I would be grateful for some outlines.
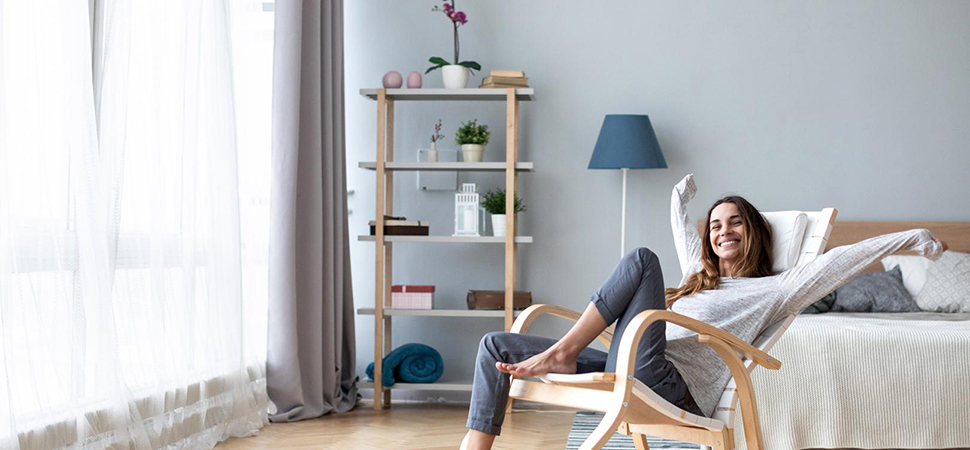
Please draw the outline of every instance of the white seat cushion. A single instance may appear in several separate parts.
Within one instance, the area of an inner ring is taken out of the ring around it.
[[[808,216],[802,211],[782,211],[780,212],[767,212],[762,214],[768,222],[771,228],[773,237],[772,264],[772,273],[780,273],[794,266],[799,258],[803,241],[808,223]]]
[[[645,402],[648,399],[658,406],[671,415],[682,419],[699,426],[714,430],[723,430],[724,424],[719,420],[696,415],[686,411],[676,406],[657,394],[643,383],[638,380],[634,380],[633,394]]]

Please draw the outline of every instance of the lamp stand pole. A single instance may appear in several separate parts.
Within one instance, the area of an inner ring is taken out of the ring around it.
[[[625,220],[627,181],[627,176],[628,168],[622,168],[623,180],[622,192],[621,207],[621,238],[620,259],[625,255]]]

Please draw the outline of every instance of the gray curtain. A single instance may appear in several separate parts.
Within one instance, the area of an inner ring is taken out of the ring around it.
[[[273,82],[272,178],[271,182],[267,380],[270,398],[277,405],[278,413],[270,417],[273,422],[301,420],[353,409],[358,397],[355,376],[355,339],[346,196],[345,164],[342,0],[277,0],[275,4],[275,32]]]

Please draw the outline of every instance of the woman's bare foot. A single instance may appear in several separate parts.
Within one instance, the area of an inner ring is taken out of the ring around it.
[[[536,376],[549,373],[560,373],[571,374],[576,373],[577,369],[575,355],[571,355],[554,347],[553,347],[520,363],[512,364],[496,362],[496,366],[499,371],[521,377],[527,377]]]
[[[497,436],[470,429],[466,434],[460,446],[460,450],[483,450],[490,449],[496,437]]]

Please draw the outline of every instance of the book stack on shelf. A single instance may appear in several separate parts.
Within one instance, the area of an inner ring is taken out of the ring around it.
[[[406,217],[395,217],[385,215],[384,228],[384,234],[388,236],[429,236],[429,222],[425,221],[407,220]],[[376,221],[369,221],[370,235],[372,236],[376,235]]]
[[[528,88],[528,80],[523,71],[509,70],[492,70],[489,75],[483,79],[480,88]]]

